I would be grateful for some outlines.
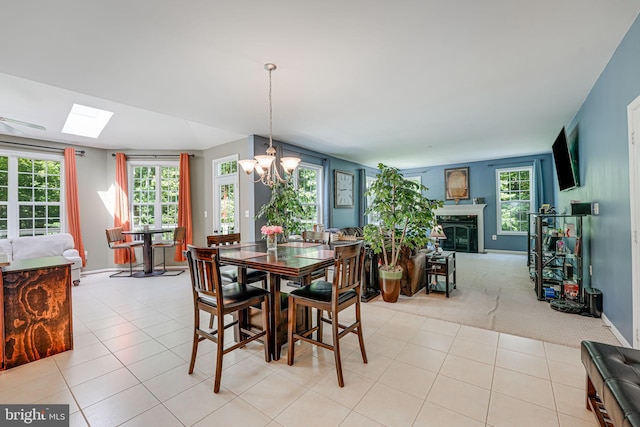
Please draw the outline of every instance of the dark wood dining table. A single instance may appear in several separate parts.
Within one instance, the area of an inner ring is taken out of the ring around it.
[[[143,271],[133,271],[133,277],[144,277],[155,276],[163,274],[164,270],[154,270],[153,252],[152,241],[152,237],[154,234],[165,233],[173,230],[161,229],[146,229],[139,229],[127,231],[123,231],[123,234],[128,235],[139,235],[143,237]]]
[[[276,250],[267,250],[265,241],[242,243],[219,248],[219,260],[221,264],[238,266],[238,282],[245,282],[246,269],[250,268],[260,270],[269,273],[269,290],[272,298],[271,311],[269,315],[271,331],[271,339],[270,346],[273,358],[279,360],[281,343],[277,343],[278,317],[281,309],[280,304],[280,295],[281,277],[300,277],[303,285],[311,282],[311,272],[334,265],[334,252],[331,246],[318,243],[313,243],[294,241],[286,243],[279,243]]]

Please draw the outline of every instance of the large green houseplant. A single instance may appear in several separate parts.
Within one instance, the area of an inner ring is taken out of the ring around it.
[[[301,234],[303,230],[303,224],[300,220],[305,217],[305,209],[301,202],[293,183],[289,182],[275,184],[271,189],[271,196],[270,201],[262,206],[255,218],[265,218],[268,225],[273,225],[282,226],[284,230],[283,237],[286,240],[290,235],[297,234]]]
[[[383,300],[390,302],[397,301],[400,290],[400,281],[403,270],[399,263],[400,256],[403,248],[414,249],[424,247],[429,240],[430,231],[436,223],[435,209],[444,205],[440,200],[431,200],[422,194],[429,189],[423,185],[405,178],[398,169],[380,163],[378,167],[380,171],[366,193],[371,202],[366,211],[367,215],[372,214],[378,223],[366,224],[363,230],[365,239],[376,254],[382,254],[382,264],[379,270]]]

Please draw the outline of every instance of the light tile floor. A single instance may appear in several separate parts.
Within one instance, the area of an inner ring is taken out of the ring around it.
[[[220,394],[213,393],[215,343],[201,342],[194,374],[187,375],[192,339],[192,304],[188,272],[179,276],[138,279],[109,278],[105,273],[84,276],[80,286],[73,288],[74,332],[75,349],[0,373],[0,401],[6,403],[69,403],[72,426],[234,426],[494,426],[551,426],[574,427],[596,425],[593,415],[584,406],[585,376],[578,349],[494,332],[362,304],[368,364],[363,364],[355,335],[342,339],[345,388],[338,388],[332,353],[304,343],[296,347],[295,365],[287,366],[286,357],[266,364],[260,343],[226,354]]]

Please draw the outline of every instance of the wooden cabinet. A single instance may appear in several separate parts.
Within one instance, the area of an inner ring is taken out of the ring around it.
[[[1,369],[7,369],[72,349],[73,345],[71,282],[71,263],[63,256],[54,256],[12,262],[10,266],[3,267],[0,277],[2,286],[0,297],[0,324],[3,344],[0,350],[1,362]]]

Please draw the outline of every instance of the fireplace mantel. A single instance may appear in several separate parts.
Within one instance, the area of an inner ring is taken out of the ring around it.
[[[437,217],[447,215],[453,216],[458,215],[477,215],[478,237],[478,253],[484,253],[484,224],[483,211],[487,204],[463,204],[461,205],[445,205],[435,211]]]

